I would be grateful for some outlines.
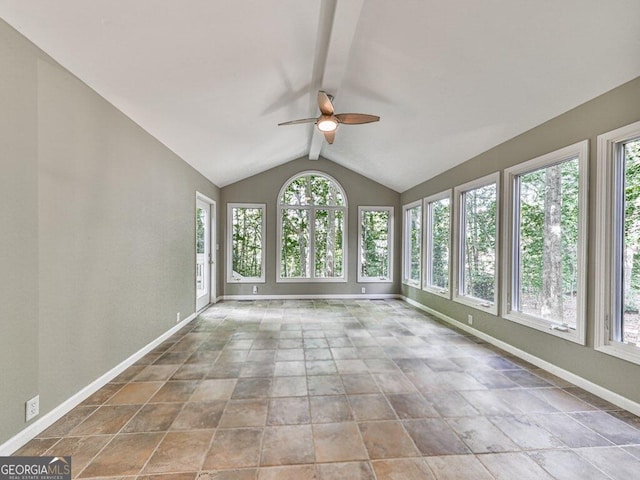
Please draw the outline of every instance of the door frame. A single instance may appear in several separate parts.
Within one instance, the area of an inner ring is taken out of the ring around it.
[[[217,244],[217,205],[216,201],[201,193],[196,190],[195,207],[196,213],[199,201],[209,205],[209,216],[208,220],[209,226],[209,245],[210,261],[205,263],[205,268],[209,268],[209,300],[207,304],[203,309],[207,306],[216,303],[217,273],[217,255],[218,251]],[[196,285],[195,293],[196,311],[200,311],[197,308],[197,287]],[[194,285],[196,280],[194,276]]]

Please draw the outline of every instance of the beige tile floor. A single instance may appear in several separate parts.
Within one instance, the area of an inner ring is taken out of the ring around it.
[[[32,455],[72,455],[74,478],[210,480],[455,479],[640,479],[640,419],[568,383],[464,333],[442,324],[399,300],[365,301],[300,301],[226,302],[216,305],[66,415],[15,454]]]

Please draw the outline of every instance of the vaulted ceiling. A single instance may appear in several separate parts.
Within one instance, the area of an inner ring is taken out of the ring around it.
[[[640,2],[636,0],[340,0],[0,0],[0,17],[6,21],[220,187],[302,156],[325,157],[401,192],[543,122],[640,75]],[[339,127],[334,145],[328,145],[311,124],[279,127],[278,122],[318,115],[316,95],[320,88],[334,95],[336,111],[381,115],[380,123]]]

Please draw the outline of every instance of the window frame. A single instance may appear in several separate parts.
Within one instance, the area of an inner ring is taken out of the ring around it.
[[[587,257],[588,223],[588,175],[589,143],[587,139],[513,166],[504,170],[504,215],[502,279],[502,318],[583,345],[586,340]],[[518,249],[515,244],[516,240],[517,215],[519,211],[515,204],[517,191],[515,187],[515,181],[518,176],[563,163],[574,158],[578,158],[578,201],[579,209],[578,228],[577,273],[576,320],[575,331],[564,324],[544,319],[536,316],[512,310],[518,264],[517,257]]]
[[[357,273],[357,283],[393,283],[393,241],[394,219],[394,206],[358,206],[358,250]],[[363,253],[362,242],[362,225],[363,213],[370,211],[385,211],[389,214],[387,226],[388,226],[387,242],[388,246],[387,250],[388,252],[388,272],[387,277],[370,277],[362,275],[362,257]]]
[[[452,291],[452,256],[453,258],[452,245],[453,217],[453,198],[452,188],[430,196],[423,199],[423,231],[424,243],[423,268],[424,272],[422,289],[430,293],[451,299]],[[431,256],[433,240],[432,235],[432,219],[431,221],[432,210],[431,205],[444,199],[449,199],[449,224],[448,247],[449,256],[447,270],[448,268],[449,285],[446,290],[441,287],[432,285],[428,283],[432,275],[433,265],[432,266]]]
[[[266,204],[262,203],[227,203],[227,260],[226,264],[227,270],[227,282],[235,284],[240,283],[266,283],[266,230]],[[261,252],[261,269],[262,275],[259,277],[250,277],[234,278],[233,275],[233,208],[262,209],[262,223],[261,227],[262,231],[261,240],[262,247]]]
[[[407,222],[408,211],[420,206],[420,216],[421,222],[424,222],[423,204],[422,200],[417,200],[407,204],[403,205],[402,209],[403,213],[402,236],[402,284],[416,288],[421,288],[423,275],[423,249],[424,225],[421,225],[420,234],[420,238],[418,242],[420,249],[420,278],[416,281],[411,280],[408,275],[411,270],[410,263],[410,236],[407,231],[409,227],[409,222]]]
[[[308,170],[297,173],[286,180],[280,190],[276,199],[277,219],[277,230],[278,234],[276,258],[276,283],[346,283],[348,278],[348,200],[345,191],[340,183],[332,176],[324,172],[316,170]],[[283,209],[291,209],[306,210],[310,211],[309,220],[309,235],[310,241],[309,254],[312,264],[310,271],[310,277],[282,277],[282,229],[283,225],[282,218]],[[315,210],[339,210],[343,212],[343,235],[342,248],[343,256],[342,275],[338,277],[315,277]],[[311,175],[321,176],[334,183],[342,196],[344,205],[338,206],[308,205],[287,205],[280,203],[287,187],[296,179]]]
[[[597,136],[596,226],[595,299],[595,325],[594,346],[595,350],[640,365],[640,346],[623,343],[612,339],[613,323],[616,316],[616,303],[614,291],[618,288],[616,278],[617,263],[615,243],[620,239],[616,233],[617,203],[619,195],[615,188],[621,146],[625,143],[640,139],[640,122],[636,122]]]
[[[500,221],[501,203],[500,180],[500,172],[498,171],[454,187],[453,226],[453,241],[454,249],[452,259],[453,280],[452,285],[453,301],[497,316],[500,295],[498,282],[500,269]],[[495,184],[496,192],[496,216],[495,221],[496,225],[495,242],[494,295],[494,301],[490,302],[468,295],[462,295],[460,291],[464,266],[462,243],[463,239],[461,235],[464,218],[462,211],[463,203],[461,199],[464,193],[486,186]]]

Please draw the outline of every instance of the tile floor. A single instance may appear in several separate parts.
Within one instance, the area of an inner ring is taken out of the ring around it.
[[[443,325],[399,300],[382,301],[305,301],[225,302],[212,307],[17,452],[24,455],[72,455],[74,478],[169,480],[260,480],[517,479],[640,479],[640,419],[568,383],[464,333]]]

